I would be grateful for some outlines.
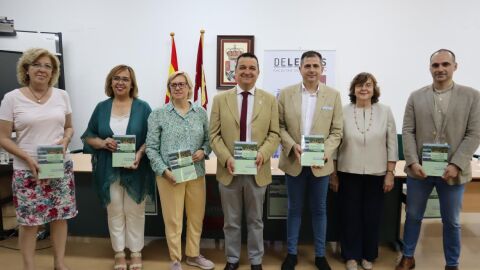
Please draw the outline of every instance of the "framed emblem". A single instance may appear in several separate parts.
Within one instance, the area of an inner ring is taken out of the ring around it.
[[[247,52],[254,53],[254,36],[218,35],[217,38],[217,83],[216,88],[222,90],[231,88],[236,85],[235,76],[236,59],[240,55]]]

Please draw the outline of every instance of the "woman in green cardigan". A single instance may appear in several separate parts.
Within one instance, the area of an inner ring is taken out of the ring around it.
[[[90,119],[87,129],[82,136],[84,143],[84,153],[92,153],[92,167],[94,182],[102,204],[107,207],[109,230],[113,249],[115,253],[115,270],[127,270],[124,248],[129,248],[131,252],[131,263],[129,269],[137,270],[142,268],[141,251],[144,245],[145,203],[145,196],[153,194],[154,190],[154,174],[150,167],[148,158],[145,154],[145,141],[148,127],[147,120],[151,110],[150,106],[145,102],[137,98],[138,90],[134,71],[131,67],[124,65],[118,65],[111,70],[106,79],[105,86],[105,92],[109,99],[100,102],[96,107]],[[113,139],[113,135],[135,135],[136,141],[135,145],[136,153],[133,165],[129,167],[112,167],[112,153],[117,151],[117,142]]]

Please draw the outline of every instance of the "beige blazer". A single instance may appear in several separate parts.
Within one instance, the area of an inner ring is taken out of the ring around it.
[[[434,92],[432,85],[426,86],[412,93],[409,98],[406,107],[404,116],[402,134],[403,140],[404,154],[406,162],[405,171],[410,177],[419,178],[413,174],[408,165],[415,163],[421,163],[421,154],[423,143],[435,143],[435,137],[438,132],[447,144],[451,146],[448,157],[448,161],[458,166],[461,170],[458,178],[448,183],[452,185],[465,183],[471,180],[471,166],[470,164],[472,156],[478,147],[480,142],[480,93],[476,90],[472,88],[456,84],[454,84],[444,123],[442,126],[435,126],[435,122],[433,118],[434,110]]]
[[[236,87],[215,96],[213,102],[210,119],[210,144],[214,153],[217,157],[217,168],[216,177],[218,181],[225,185],[229,185],[234,177],[226,169],[226,163],[229,158],[233,156],[234,142],[240,140],[240,132],[239,115],[237,103]],[[257,142],[259,147],[259,151],[262,155],[264,159],[264,164],[260,167],[256,176],[255,175],[256,183],[260,186],[264,186],[271,183],[271,171],[270,158],[277,148],[279,144],[279,134],[278,111],[277,103],[275,97],[267,92],[260,89],[256,88],[254,98],[254,104],[251,125],[251,140]]]
[[[389,106],[379,103],[374,103],[367,111],[365,118],[361,115],[362,109],[357,110],[357,117],[354,116],[355,108],[355,104],[351,103],[343,107],[344,118],[343,123],[343,136],[342,141],[338,149],[337,160],[337,171],[355,174],[382,175],[386,175],[387,165],[388,162],[396,162],[398,159],[398,151],[396,127],[392,111]],[[369,129],[362,134],[359,130],[362,130]],[[369,123],[369,119],[373,122]],[[370,111],[372,116],[370,117]]]
[[[282,147],[282,151],[280,155],[279,168],[286,173],[293,176],[297,176],[301,173],[302,167],[296,158],[292,149],[295,144],[301,144],[301,137],[303,128],[302,119],[302,83],[300,83],[281,90],[278,103],[280,126],[280,134]],[[341,100],[339,92],[323,84],[320,84],[314,116],[311,129],[311,134],[318,135],[324,135],[325,139],[325,154],[329,159],[322,169],[312,169],[314,175],[317,177],[328,175],[332,173],[334,168],[333,165],[332,155],[339,145],[342,139],[343,117]]]

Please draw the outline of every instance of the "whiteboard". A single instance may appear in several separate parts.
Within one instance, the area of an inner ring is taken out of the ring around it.
[[[61,40],[60,33],[47,33],[37,32],[17,31],[17,36],[0,36],[0,50],[18,52],[23,52],[30,48],[37,47],[46,49],[60,57],[62,53],[61,46]]]

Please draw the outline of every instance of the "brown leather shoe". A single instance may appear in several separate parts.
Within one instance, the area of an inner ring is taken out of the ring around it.
[[[458,266],[445,266],[445,270],[459,270]]]
[[[401,260],[400,261],[396,267],[395,270],[409,270],[415,268],[415,259],[412,257],[408,257],[402,256]]]

